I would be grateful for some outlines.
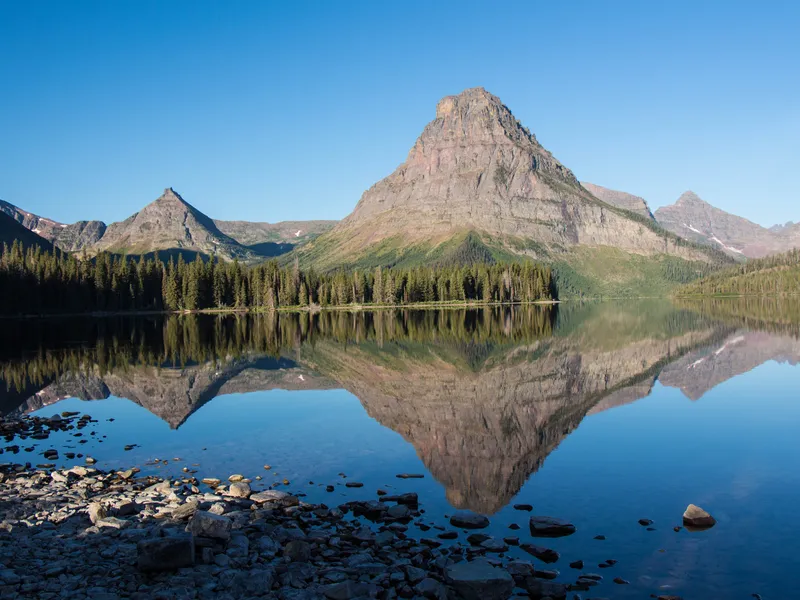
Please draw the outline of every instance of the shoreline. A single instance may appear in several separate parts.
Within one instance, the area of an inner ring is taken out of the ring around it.
[[[294,314],[303,313],[316,313],[330,311],[360,312],[381,311],[403,309],[421,310],[430,309],[442,310],[447,309],[467,309],[510,306],[550,306],[564,303],[560,300],[541,300],[529,302],[446,302],[396,304],[392,305],[352,304],[337,306],[305,306],[279,307],[271,312],[278,313]],[[140,316],[214,314],[226,315],[231,314],[268,314],[272,311],[259,307],[252,308],[236,308],[181,310],[170,311],[166,310],[107,311],[13,315],[0,315],[0,319],[17,320],[74,318],[99,318],[131,316],[136,317]]]
[[[325,488],[326,493],[345,487],[358,496],[334,506],[304,501],[305,494],[288,492],[288,483],[268,485],[259,477],[234,474],[221,478],[200,478],[184,458],[183,474],[172,478],[141,474],[138,468],[103,470],[93,467],[95,459],[65,452],[66,458],[84,463],[58,469],[54,463],[0,464],[0,504],[5,508],[0,529],[0,592],[5,597],[60,598],[67,589],[70,597],[112,600],[119,598],[272,598],[280,600],[342,600],[350,598],[428,598],[440,600],[507,600],[515,591],[534,599],[565,599],[573,593],[628,584],[618,567],[603,577],[576,560],[562,577],[552,566],[561,559],[558,552],[537,544],[576,533],[576,527],[565,520],[536,516],[530,504],[514,506],[531,531],[508,531],[508,537],[496,538],[481,532],[490,525],[490,517],[460,510],[445,516],[450,522],[436,523],[425,515],[424,500],[415,491],[389,495],[388,491],[360,489],[364,485],[345,478]],[[34,417],[0,421],[0,435],[46,439],[50,432],[84,429],[97,422],[87,415],[65,413],[50,418]],[[47,461],[60,461],[57,449],[41,453]],[[540,562],[513,557],[516,548]],[[396,474],[400,479],[417,479],[428,475]],[[663,600],[681,600],[678,596],[652,595]],[[605,567],[613,567],[617,561],[607,560]]]

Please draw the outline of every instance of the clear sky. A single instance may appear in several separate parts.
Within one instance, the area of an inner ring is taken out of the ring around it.
[[[171,185],[187,200],[214,218],[260,220],[341,218],[351,211],[363,191],[401,164],[441,97],[478,85],[496,94],[578,178],[644,196],[653,208],[671,203],[688,188],[713,204],[765,225],[800,219],[800,197],[796,185],[800,157],[800,2],[683,1],[455,2],[404,1],[274,2],[0,0],[0,198],[65,223],[81,219],[119,220],[135,212]]]

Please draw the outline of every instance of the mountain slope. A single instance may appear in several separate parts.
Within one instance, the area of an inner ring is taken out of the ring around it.
[[[220,231],[212,220],[182,199],[172,188],[167,188],[159,198],[124,221],[110,224],[103,236],[92,248],[93,253],[103,251],[133,254],[145,254],[155,252],[172,252],[201,253],[208,256],[216,256],[224,260],[236,259],[250,261],[259,258],[252,250],[244,247]]]
[[[52,245],[50,242],[28,229],[4,212],[0,212],[0,251],[3,244],[7,244],[11,246],[15,240],[20,241],[24,247],[39,246],[44,250],[52,250]]]
[[[658,258],[666,254],[705,264],[723,260],[711,250],[693,246],[659,228],[649,220],[600,201],[582,187],[572,172],[556,160],[496,97],[477,87],[439,101],[435,118],[425,128],[403,164],[363,194],[354,211],[332,229],[298,251],[301,263],[328,270],[340,266],[370,266],[432,262],[453,251],[472,231],[496,258],[511,259],[528,256],[540,260],[569,262],[573,248],[611,246],[629,253]]]
[[[609,189],[595,184],[581,181],[581,185],[595,197],[606,203],[635,213],[640,216],[650,220],[654,219],[653,215],[647,203],[643,198],[625,192]]]
[[[8,215],[29,230],[50,242],[57,247],[68,252],[79,251],[96,243],[104,234],[106,227],[105,223],[98,221],[80,221],[69,225],[57,222],[28,212],[8,202],[0,201],[0,211]]]
[[[726,212],[711,205],[704,201],[691,191],[687,191],[672,205],[659,208],[655,213],[656,220],[664,228],[692,241],[717,247],[732,256],[758,258],[792,249],[800,245],[800,227],[790,224],[784,226],[768,229],[741,217]]]

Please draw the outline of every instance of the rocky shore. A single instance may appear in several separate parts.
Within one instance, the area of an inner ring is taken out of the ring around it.
[[[0,469],[0,598],[175,599],[211,599],[274,598],[282,600],[377,598],[504,600],[514,595],[540,599],[588,598],[604,576],[584,571],[582,561],[570,565],[575,571],[569,582],[558,582],[560,572],[507,556],[510,546],[517,546],[545,565],[559,560],[558,552],[516,537],[497,539],[479,532],[490,524],[487,517],[470,513],[454,513],[446,526],[429,522],[417,493],[393,495],[378,489],[374,497],[333,506],[303,502],[302,495],[274,489],[253,490],[262,484],[235,473],[224,480],[198,479],[186,468],[185,476],[173,479],[141,474],[136,468],[120,471],[103,471],[88,464],[62,468],[46,463],[38,465],[5,463]],[[68,413],[65,417],[4,422],[0,431],[7,439],[46,438],[49,430],[85,427],[89,420]],[[529,515],[530,541],[574,534],[574,524],[557,518]],[[55,459],[58,451],[48,450],[42,455]],[[516,505],[517,510],[531,512],[530,505]],[[629,583],[618,576],[613,582],[622,586]],[[675,596],[658,596],[663,600],[677,600]],[[689,517],[705,518],[695,511]]]

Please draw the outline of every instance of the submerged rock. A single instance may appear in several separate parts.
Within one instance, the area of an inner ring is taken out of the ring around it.
[[[529,525],[532,537],[561,537],[571,535],[576,531],[575,525],[565,520],[557,518],[544,516],[531,517]]]
[[[459,511],[450,517],[450,522],[452,526],[464,529],[482,529],[488,527],[490,523],[489,519],[485,516],[465,511]]]
[[[471,562],[463,562],[448,567],[446,571],[446,580],[463,600],[506,600],[511,596],[514,586],[514,580],[507,570],[501,569],[494,566],[486,559],[478,559]]]

